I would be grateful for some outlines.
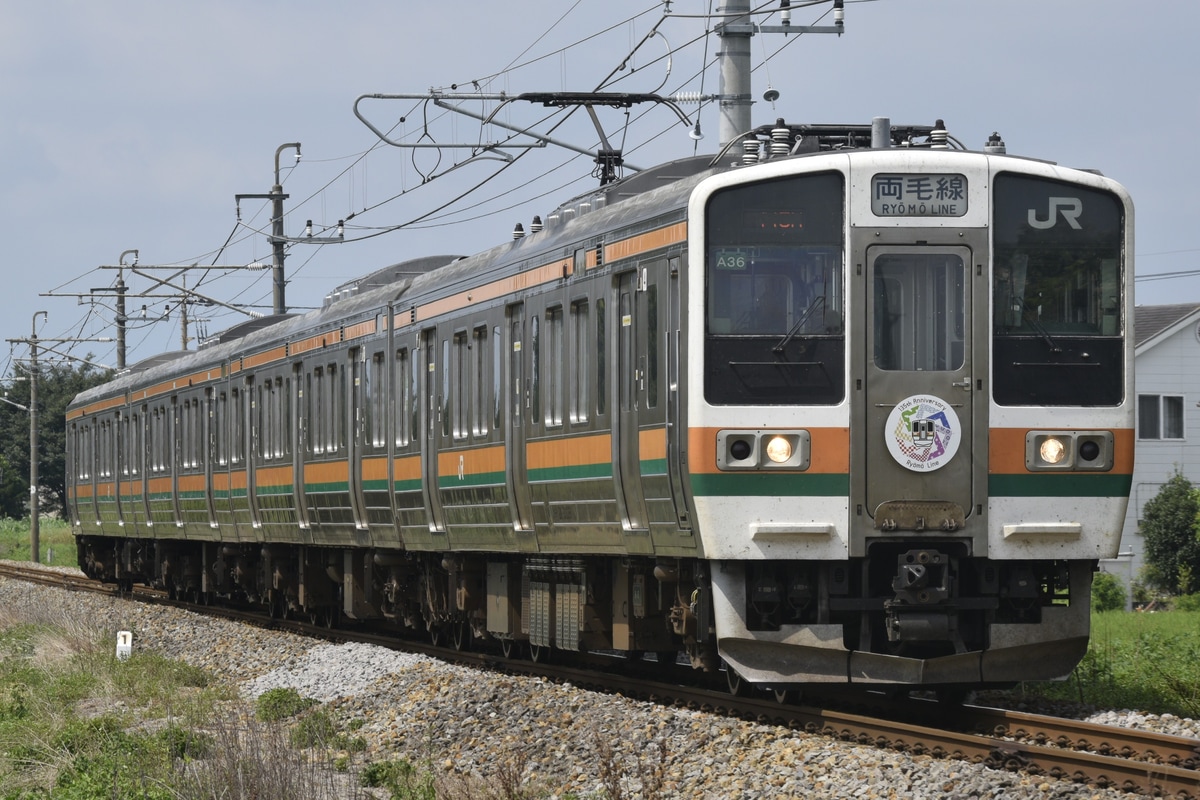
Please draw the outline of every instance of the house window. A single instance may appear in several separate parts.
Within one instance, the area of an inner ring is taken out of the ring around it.
[[[1146,394],[1138,396],[1138,435],[1140,439],[1149,440],[1170,439],[1179,440],[1184,439],[1183,397],[1178,395],[1155,395]]]

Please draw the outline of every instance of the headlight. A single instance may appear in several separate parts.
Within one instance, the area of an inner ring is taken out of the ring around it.
[[[785,463],[791,458],[793,451],[791,443],[785,438],[777,435],[770,438],[766,446],[766,455],[773,463]]]
[[[1077,431],[1031,431],[1026,434],[1026,468],[1031,471],[1107,471],[1112,469],[1114,461],[1114,435],[1109,431]]]
[[[804,470],[808,468],[810,459],[810,433],[805,431],[722,430],[717,433],[717,465],[720,470]]]
[[[1066,454],[1066,448],[1058,438],[1050,437],[1043,440],[1039,447],[1039,453],[1042,460],[1046,463],[1056,465],[1060,463]]]

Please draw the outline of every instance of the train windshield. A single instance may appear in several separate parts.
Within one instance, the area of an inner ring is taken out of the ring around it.
[[[712,404],[834,404],[844,396],[843,177],[838,173],[823,173],[731,188],[715,194],[707,204],[706,277],[706,345],[705,398]]]
[[[1118,198],[1108,193],[1071,184],[1013,174],[998,174],[994,185],[993,336],[993,388],[995,400],[1002,405],[1117,405],[1123,400],[1123,327],[1121,299],[1125,280],[1123,273],[1123,207]]]

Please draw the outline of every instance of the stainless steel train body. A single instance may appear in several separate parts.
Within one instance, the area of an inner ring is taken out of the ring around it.
[[[1132,206],[1122,187],[1096,174],[992,152],[967,152],[893,128],[885,147],[871,146],[849,125],[842,131],[776,127],[773,156],[752,165],[685,160],[639,175],[561,208],[541,230],[473,257],[404,263],[342,288],[319,311],[236,329],[201,351],[148,362],[77,398],[68,414],[70,494],[82,568],[110,580],[150,582],[183,595],[231,597],[322,619],[388,619],[467,642],[487,640],[540,657],[555,650],[687,653],[693,665],[778,689],[813,683],[970,685],[1065,676],[1087,648],[1090,580],[1098,559],[1115,556],[1133,467]]]

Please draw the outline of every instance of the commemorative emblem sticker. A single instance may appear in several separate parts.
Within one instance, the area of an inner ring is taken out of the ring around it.
[[[958,416],[950,405],[932,395],[913,395],[897,404],[889,415],[885,428],[885,440],[890,453],[901,466],[916,472],[929,472],[939,469],[952,459],[958,448],[962,431]]]

